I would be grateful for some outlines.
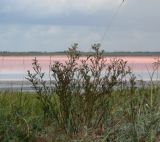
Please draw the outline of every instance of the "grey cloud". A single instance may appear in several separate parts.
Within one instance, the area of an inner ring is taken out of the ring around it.
[[[109,29],[107,27],[110,23],[114,14],[119,6],[117,5],[111,9],[103,8],[93,12],[92,14],[85,11],[85,13],[78,11],[72,9],[72,12],[68,12],[64,10],[64,12],[58,14],[54,14],[44,15],[42,17],[40,12],[37,16],[33,14],[27,12],[27,9],[21,13],[14,7],[10,12],[9,7],[7,12],[7,4],[12,0],[2,0],[0,3],[0,21],[0,50],[23,51],[33,50],[38,51],[51,51],[55,50],[56,51],[60,50],[62,51],[68,47],[75,42],[80,42],[80,50],[89,50],[91,44],[95,42],[99,42],[105,32],[107,32],[103,42],[102,47],[108,51],[159,51],[160,39],[159,41],[160,33],[160,12],[159,8],[160,2],[159,0],[150,1],[152,0],[128,0],[125,5],[123,5],[118,13]],[[56,28],[55,32],[48,32],[48,29],[52,27]],[[6,5],[5,9],[2,7]]]
[[[24,26],[11,25],[7,25],[2,28],[0,28],[0,49],[3,51],[41,51],[63,51],[63,50],[68,48],[69,46],[75,42],[77,42],[81,44],[83,46],[79,49],[87,51],[90,48],[86,48],[87,46],[89,47],[91,43],[93,43],[97,41],[100,37],[101,33],[97,32],[97,29],[94,29],[86,27],[78,27],[54,26],[46,26],[41,25],[31,26],[30,25]]]

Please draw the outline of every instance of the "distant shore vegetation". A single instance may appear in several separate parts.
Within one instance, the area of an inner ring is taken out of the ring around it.
[[[64,51],[48,52],[39,52],[35,51],[23,52],[14,52],[4,51],[0,51],[0,56],[49,56],[62,55],[66,55],[66,52]],[[160,56],[160,52],[127,52],[123,51],[119,52],[115,51],[117,52],[104,52],[103,55],[106,56]],[[91,55],[94,53],[92,52],[84,52],[80,51],[80,55],[83,56]]]

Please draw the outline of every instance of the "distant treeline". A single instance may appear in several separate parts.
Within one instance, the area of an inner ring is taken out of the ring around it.
[[[60,55],[64,55],[67,53],[65,52],[15,52],[1,51],[0,54],[0,56],[51,56]],[[160,52],[104,52],[104,55],[109,56],[160,56]],[[90,52],[80,52],[80,53],[82,56],[91,55],[94,53]]]

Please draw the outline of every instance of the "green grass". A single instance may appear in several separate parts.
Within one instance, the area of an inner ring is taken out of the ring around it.
[[[37,127],[41,127],[42,113],[39,102],[37,101],[36,96],[35,94],[14,92],[1,92],[0,95],[0,141],[6,141],[6,142],[10,140],[15,141],[29,141],[32,137],[34,135],[37,133],[37,129],[40,129]]]
[[[103,121],[102,127],[98,126],[96,129],[93,127],[87,128],[87,125],[83,123],[81,128],[78,132],[71,135],[68,132],[68,136],[65,132],[61,127],[57,127],[56,121],[45,116],[40,102],[37,98],[37,95],[33,93],[6,92],[1,92],[0,95],[0,141],[4,142],[11,141],[19,142],[26,141],[35,141],[41,139],[48,141],[98,141],[106,141],[106,139],[113,141],[119,142],[128,141],[140,141],[143,139],[146,141],[155,141],[156,138],[158,138],[160,130],[160,92],[160,88],[156,86],[153,90],[153,106],[150,105],[150,88],[149,86],[145,88],[138,88],[134,90],[134,94],[131,94],[130,90],[126,89],[113,91],[109,98],[109,102],[107,110],[106,117]],[[93,122],[97,115],[102,113],[95,110],[95,115],[91,119]],[[100,134],[96,133],[103,127],[104,131]],[[54,101],[54,99],[51,100]]]

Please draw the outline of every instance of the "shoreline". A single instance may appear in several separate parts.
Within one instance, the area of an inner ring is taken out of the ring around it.
[[[0,91],[8,91],[23,92],[35,92],[35,91],[32,86],[32,85],[29,81],[25,80],[0,80]],[[139,88],[143,86],[143,85],[147,87],[150,87],[148,86],[152,83],[151,82],[149,79],[148,81],[144,80],[136,80],[136,85],[135,87]],[[160,84],[160,80],[155,81],[154,79],[153,84]],[[50,82],[49,80],[46,80],[47,84],[48,87]],[[126,86],[129,86],[129,84],[127,83],[128,85]]]
[[[31,52],[13,52],[1,51],[0,54],[0,56],[6,57],[15,56],[23,56],[27,57],[32,56],[66,56],[66,52],[60,52],[62,51],[54,52],[33,52],[35,51]],[[132,56],[139,57],[145,57],[152,56],[150,57],[156,56],[160,56],[160,52],[146,52],[148,51],[144,52],[125,52],[121,51],[123,52],[119,51],[120,52],[116,51],[118,52],[104,52],[104,56],[110,56],[108,57],[113,56],[113,57],[117,56],[124,57],[122,56],[134,57]],[[94,54],[94,52],[84,52],[80,51],[79,53],[81,57]]]

